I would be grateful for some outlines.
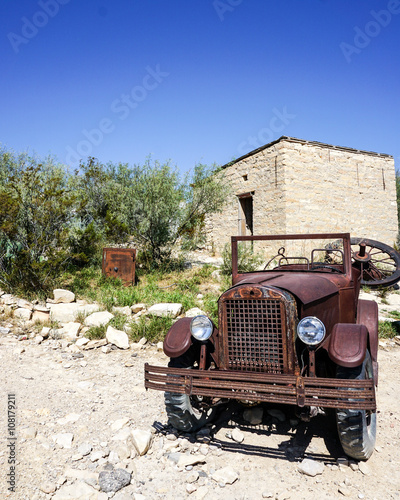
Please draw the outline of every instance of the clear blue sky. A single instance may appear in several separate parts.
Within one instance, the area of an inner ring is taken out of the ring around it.
[[[283,135],[390,154],[395,157],[396,166],[400,167],[399,117],[400,111],[400,0],[39,0],[2,0],[0,6],[1,97],[0,143],[18,152],[27,149],[42,156],[53,154],[62,162],[75,166],[79,157],[94,156],[103,162],[142,163],[148,155],[161,161],[169,160],[183,171],[189,170],[198,162],[223,164]]]

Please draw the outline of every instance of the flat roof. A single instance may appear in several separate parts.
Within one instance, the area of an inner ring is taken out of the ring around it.
[[[374,156],[383,157],[393,158],[393,156],[388,154],[372,152],[370,151],[360,150],[352,148],[332,145],[316,141],[310,141],[287,136],[281,136],[280,138],[265,145],[253,150],[246,154],[236,159],[229,162],[220,168],[226,168],[240,161],[274,145],[284,140],[290,142],[292,142],[306,145],[307,144],[315,146],[323,147],[335,150],[344,151],[354,153],[365,154]]]

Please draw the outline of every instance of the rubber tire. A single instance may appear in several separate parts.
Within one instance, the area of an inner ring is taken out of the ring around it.
[[[214,411],[202,412],[192,407],[191,397],[185,394],[164,392],[165,406],[168,418],[168,423],[177,430],[187,432],[194,432],[205,426],[214,416]],[[179,357],[170,359],[168,367],[193,369],[195,359],[195,354],[191,348],[186,353]]]
[[[374,450],[376,438],[376,412],[368,414],[366,410],[348,409],[336,409],[336,415],[337,427],[340,441],[344,451],[348,456],[357,460],[368,460],[372,454]],[[372,360],[368,351],[367,352],[363,364],[354,368],[337,367],[337,378],[344,379],[353,379],[363,380],[367,378],[373,378]]]
[[[175,393],[165,392],[164,396],[165,400],[165,404],[169,425],[180,431],[189,432],[194,432],[205,426],[209,422],[210,418],[206,412],[199,412],[192,407],[191,400],[188,395]]]

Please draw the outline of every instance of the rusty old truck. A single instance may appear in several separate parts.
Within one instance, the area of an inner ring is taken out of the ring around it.
[[[232,286],[218,299],[218,328],[206,315],[179,319],[167,333],[164,343],[164,352],[170,359],[168,367],[145,365],[145,387],[163,391],[169,423],[178,430],[191,432],[209,423],[217,404],[234,399],[251,403],[266,403],[294,405],[305,420],[320,410],[331,409],[336,412],[337,431],[344,452],[356,460],[367,460],[373,452],[376,434],[376,390],[378,382],[378,309],[375,301],[359,299],[360,286],[364,284],[371,287],[393,285],[400,277],[399,255],[391,248],[377,241],[349,237],[348,233],[324,234],[256,236],[237,236],[231,238],[232,265]],[[242,245],[251,246],[251,251],[263,256],[263,264],[258,271],[244,272],[239,268]]]

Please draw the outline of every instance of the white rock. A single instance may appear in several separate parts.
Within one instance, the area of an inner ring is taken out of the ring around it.
[[[112,307],[112,313],[117,313],[128,316],[131,316],[132,312],[130,307],[129,306],[121,307],[116,306]]]
[[[197,307],[193,307],[195,308],[190,309],[185,313],[185,317],[194,317],[200,315],[206,315],[206,313],[199,308]]]
[[[131,431],[128,427],[124,427],[111,439],[114,441],[126,441],[131,435]]]
[[[81,324],[77,322],[71,322],[63,324],[62,329],[59,330],[59,331],[64,339],[65,338],[69,340],[74,340],[77,338],[79,331],[81,327]]]
[[[102,353],[107,354],[109,354],[111,351],[112,350],[110,346],[108,345],[106,346],[102,346],[101,349]]]
[[[65,425],[69,423],[73,423],[79,420],[81,416],[79,415],[81,414],[71,413],[58,420],[57,423],[60,425]]]
[[[98,496],[98,491],[84,481],[80,481],[70,485],[63,485],[55,494],[52,498],[54,500],[97,500]]]
[[[304,459],[298,466],[298,471],[306,475],[314,477],[315,476],[323,473],[325,467],[323,463],[314,460],[308,459]]]
[[[175,318],[182,312],[182,304],[176,303],[161,303],[151,306],[148,310],[149,315],[157,316],[161,317],[162,316],[167,316]]]
[[[57,444],[63,448],[67,448],[68,449],[72,447],[72,442],[74,437],[72,433],[61,433],[54,436],[52,436],[53,441]]]
[[[54,299],[54,303],[56,304],[63,303],[71,303],[75,301],[75,294],[72,292],[67,290],[61,289],[57,289],[53,290]]]
[[[199,472],[197,471],[192,471],[189,475],[186,480],[187,483],[192,483],[196,482],[199,478]]]
[[[140,456],[144,455],[149,449],[151,443],[152,435],[150,431],[144,431],[139,429],[135,429],[131,431],[132,441],[137,451]]]
[[[212,479],[218,483],[229,484],[233,484],[239,477],[237,473],[232,467],[228,466],[223,468],[216,471],[211,477]]]
[[[50,319],[58,322],[63,323],[74,322],[78,314],[89,315],[99,310],[99,306],[96,304],[87,304],[83,305],[78,303],[73,303],[65,304],[61,303],[59,304],[49,304],[50,308]]]
[[[238,428],[234,428],[231,434],[231,436],[234,441],[238,443],[242,443],[244,439],[244,433],[239,430]]]
[[[186,485],[186,491],[189,495],[190,494],[194,492],[198,489],[197,488],[194,484],[189,483],[187,484]]]
[[[359,470],[361,471],[363,475],[369,475],[371,474],[371,470],[367,464],[365,462],[361,461],[360,461],[358,465]]]
[[[24,321],[28,321],[30,320],[32,316],[32,312],[30,309],[22,308],[16,308],[18,309],[14,310],[14,317],[20,319]]]
[[[130,457],[131,453],[131,449],[126,443],[122,442],[117,447],[116,452],[122,461],[123,460],[127,459]]]
[[[35,428],[31,427],[27,428],[22,428],[18,436],[24,439],[33,439],[35,438],[37,434],[37,430]]]
[[[129,417],[124,417],[126,418],[122,418],[115,421],[111,424],[111,429],[115,432],[119,431],[129,423],[130,419]]]
[[[50,319],[62,323],[66,323],[74,321],[78,313],[80,307],[77,303],[73,303],[67,304],[59,303],[61,304],[55,304],[51,306],[50,313]]]
[[[112,327],[113,326],[108,326],[106,333],[106,338],[108,342],[122,349],[128,349],[129,347],[129,339],[127,335],[124,331],[118,330]]]
[[[95,450],[97,451],[93,451],[90,455],[90,460],[93,462],[95,462],[101,459],[102,458],[106,458],[104,457],[108,456],[109,452],[108,450]]]
[[[135,314],[141,311],[145,310],[146,306],[146,304],[142,303],[137,303],[139,304],[134,304],[131,306],[131,310],[133,314]]]
[[[142,337],[139,341],[139,343],[138,341],[139,346],[143,346],[147,344],[147,339],[144,337]]]
[[[49,482],[45,482],[40,485],[39,489],[43,492],[47,494],[50,494],[55,492],[56,490],[56,485],[53,483]]]
[[[24,299],[18,299],[17,302],[17,307],[22,308],[29,309],[31,312],[33,309],[33,304],[30,302]]]
[[[96,312],[88,316],[84,321],[85,325],[90,327],[93,326],[97,327],[98,326],[102,326],[107,324],[114,316],[113,314],[107,311],[99,311],[101,312]]]
[[[17,298],[16,298],[11,294],[3,294],[0,299],[0,302],[6,305],[15,305],[17,302]]]
[[[206,462],[206,460],[204,456],[199,454],[182,454],[179,458],[177,465],[180,468],[184,468],[190,465],[193,465]]]
[[[78,448],[78,453],[84,456],[89,455],[92,450],[92,446],[88,443],[82,443]]]
[[[390,294],[387,296],[387,300],[389,304],[389,305],[396,306],[400,306],[400,294],[392,293],[394,294]]]
[[[44,338],[48,338],[50,334],[51,330],[51,328],[49,327],[43,327],[40,333],[40,335]]]
[[[159,342],[158,342],[156,347],[157,349],[157,351],[162,352],[163,350],[163,342],[161,341]]]
[[[33,322],[38,322],[45,323],[49,321],[50,319],[50,311],[44,312],[35,310],[34,312],[33,310],[32,318],[31,318]]]
[[[82,338],[78,338],[75,344],[76,345],[79,347],[81,347],[87,344],[90,340],[91,339],[84,337],[80,337]]]

